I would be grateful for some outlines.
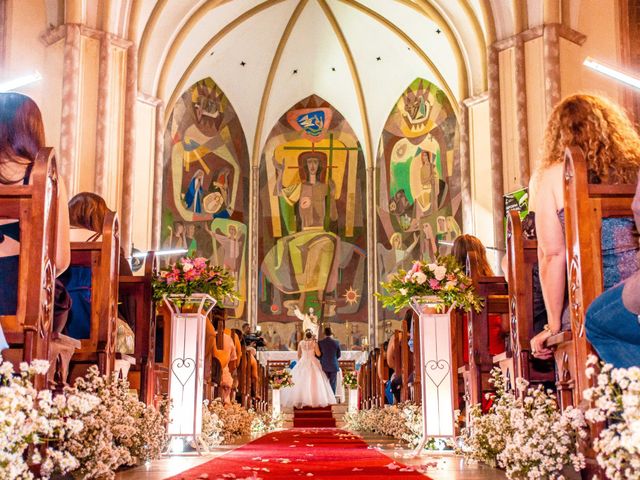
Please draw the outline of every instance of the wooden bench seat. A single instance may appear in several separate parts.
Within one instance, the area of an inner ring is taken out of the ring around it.
[[[55,260],[56,237],[57,233],[58,176],[53,148],[43,148],[38,152],[33,165],[29,185],[0,186],[0,210],[2,218],[19,220],[20,243],[17,302],[15,315],[1,315],[0,320],[9,348],[2,352],[3,358],[17,365],[22,361],[29,362],[36,359],[50,360],[51,366],[47,377],[39,376],[35,379],[36,388],[46,388],[48,380],[65,382],[69,363],[69,357],[78,345],[74,340],[53,331],[54,295],[56,273]]]
[[[71,379],[84,374],[90,365],[97,365],[101,374],[109,375],[114,371],[116,356],[117,313],[118,297],[119,249],[119,234],[117,214],[110,211],[105,215],[102,232],[102,237],[100,241],[71,243],[71,266],[91,267],[91,303],[90,336],[85,339],[80,339],[81,347],[75,351],[71,363]],[[134,361],[133,357],[123,356],[124,361],[129,362]]]

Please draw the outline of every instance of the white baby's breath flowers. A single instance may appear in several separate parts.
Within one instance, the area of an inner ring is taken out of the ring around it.
[[[40,465],[39,478],[49,478],[54,474],[64,474],[78,468],[79,461],[69,452],[64,451],[57,442],[77,433],[84,427],[78,417],[97,406],[100,400],[94,396],[78,396],[70,392],[55,395],[49,390],[36,391],[32,382],[34,375],[44,375],[50,367],[47,361],[35,360],[30,364],[23,362],[19,365],[20,375],[14,375],[12,363],[0,361],[0,479],[30,479],[34,477],[29,465]],[[37,447],[47,441],[51,442],[42,455],[40,448],[34,448],[30,456],[25,455],[29,446]]]
[[[584,397],[592,403],[592,407],[586,412],[586,418],[591,422],[607,422],[599,436],[594,440],[594,449],[597,454],[597,461],[611,480],[640,480],[640,368],[634,367],[626,369],[622,368],[617,369],[608,363],[601,367],[597,379],[597,385],[584,391]],[[597,358],[593,357],[587,361],[588,368],[597,368],[598,364]]]
[[[520,393],[517,398],[513,392],[507,392],[501,372],[496,368],[492,373],[492,381],[497,392],[488,413],[483,414],[479,405],[472,406],[470,412],[471,424],[463,430],[463,444],[460,452],[468,458],[486,463],[490,466],[504,468],[509,479],[563,479],[562,471],[568,465],[578,471],[584,467],[584,458],[577,450],[577,438],[586,435],[584,418],[580,410],[570,408],[561,413],[554,396],[540,387],[536,389],[529,388],[528,383],[520,378],[515,385]]]

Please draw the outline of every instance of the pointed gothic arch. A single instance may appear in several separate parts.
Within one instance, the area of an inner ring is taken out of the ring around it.
[[[247,284],[247,256],[249,205],[249,156],[245,136],[238,116],[225,94],[212,79],[207,77],[190,86],[180,97],[170,115],[165,134],[165,157],[164,166],[161,243],[163,248],[184,248],[198,256],[209,258],[214,264],[225,265],[236,278],[240,301],[232,305],[227,305],[228,319],[246,320]]]
[[[304,312],[313,307],[322,324],[331,324],[342,339],[353,339],[350,325],[359,324],[354,335],[366,335],[368,318],[367,289],[366,172],[363,150],[352,128],[338,110],[317,95],[311,95],[293,106],[281,116],[270,132],[262,152],[259,172],[258,243],[258,321],[289,323],[298,321],[293,312],[296,305]],[[288,339],[294,326],[280,328],[283,338]],[[350,332],[340,331],[348,326]]]
[[[460,206],[461,200],[460,166],[458,150],[459,128],[455,114],[445,93],[433,83],[417,77],[403,92],[393,106],[382,132],[377,153],[376,218],[377,243],[375,247],[378,277],[376,282],[385,281],[387,276],[400,268],[407,269],[414,260],[433,260],[437,254],[448,254],[454,237],[461,233],[462,215]],[[386,320],[396,319],[397,315],[381,309],[379,313],[379,328],[384,328]]]

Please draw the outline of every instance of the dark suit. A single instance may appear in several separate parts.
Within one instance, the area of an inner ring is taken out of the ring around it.
[[[323,370],[327,376],[331,385],[334,395],[336,391],[336,379],[339,368],[338,360],[341,356],[341,352],[339,342],[331,337],[326,337],[318,342],[318,345],[321,353],[320,360]]]

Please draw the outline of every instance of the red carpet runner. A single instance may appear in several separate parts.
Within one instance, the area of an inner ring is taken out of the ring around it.
[[[363,440],[347,431],[336,429],[293,429],[268,434],[241,447],[172,478],[174,480],[208,479],[213,480],[267,480],[308,479],[318,480],[331,479],[361,479],[376,480],[391,479],[424,480],[428,478],[420,473],[417,467],[408,467],[395,461],[367,445]]]

